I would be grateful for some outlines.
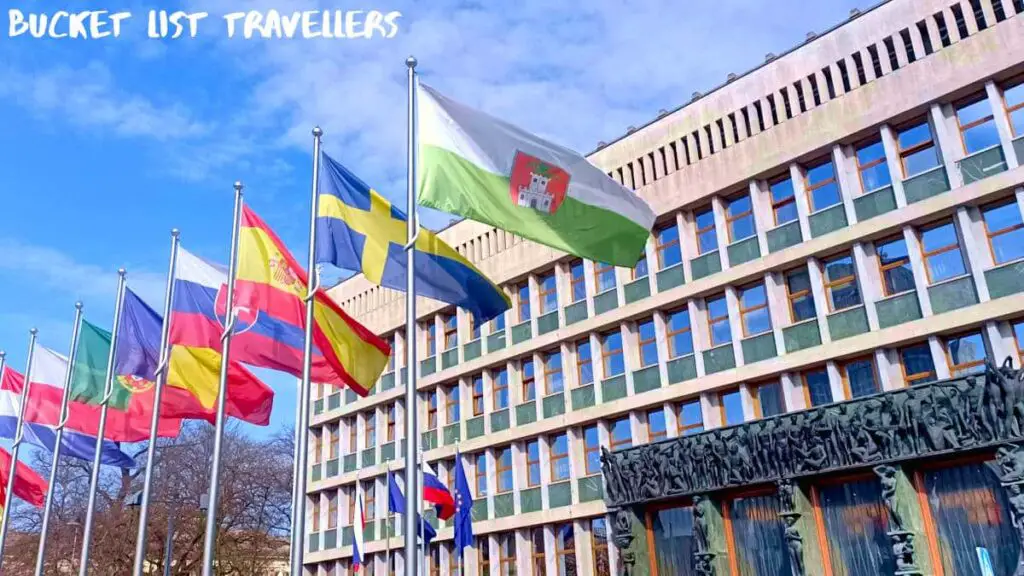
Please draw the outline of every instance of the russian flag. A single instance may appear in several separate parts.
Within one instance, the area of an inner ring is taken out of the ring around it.
[[[358,493],[356,502],[357,508],[354,515],[353,530],[353,551],[352,560],[353,570],[358,572],[364,563],[364,528],[365,520],[363,498],[362,493]]]
[[[455,512],[455,503],[452,494],[425,462],[422,467],[423,477],[423,496],[424,500],[435,505],[438,517],[443,520],[447,520],[453,516]]]

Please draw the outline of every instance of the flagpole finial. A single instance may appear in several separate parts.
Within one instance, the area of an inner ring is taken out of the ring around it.
[[[124,268],[119,268],[118,271],[118,275],[124,277],[126,274],[126,269]]]
[[[312,131],[312,135],[317,138],[319,138],[323,135],[323,131],[319,126],[315,126]]]
[[[171,233],[172,237],[176,238],[180,236],[180,230],[177,228],[172,228]]]
[[[417,65],[417,60],[414,56],[410,56],[406,59],[406,63],[407,67],[411,68],[415,68]]]
[[[1,359],[5,358],[6,354],[6,351],[2,350],[0,350],[0,359]]]
[[[38,329],[34,327],[30,329],[30,335],[34,336],[38,334]]]
[[[240,192],[243,188],[244,187],[242,181],[238,180],[234,182],[234,188],[236,192]]]
[[[76,310],[81,310],[83,307],[84,306],[82,301],[76,301],[75,306]]]

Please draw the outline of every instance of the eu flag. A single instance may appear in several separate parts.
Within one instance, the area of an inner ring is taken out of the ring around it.
[[[473,499],[460,455],[457,451],[455,462],[455,472],[456,476],[455,493],[456,507],[454,529],[455,549],[460,552],[466,547],[472,546],[474,538],[472,523],[472,515]]]
[[[339,268],[363,272],[369,281],[394,290],[405,291],[407,262],[404,249],[407,238],[406,215],[343,166],[322,153],[317,229],[315,244],[316,262],[330,264]],[[421,227],[416,242],[417,255],[415,269],[418,294],[461,307],[472,313],[480,325],[510,308],[510,301],[503,291],[459,253],[428,230]]]

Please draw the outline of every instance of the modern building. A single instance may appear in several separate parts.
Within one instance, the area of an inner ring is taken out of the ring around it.
[[[442,524],[429,556],[430,574],[733,575],[789,574],[797,556],[805,574],[850,575],[904,574],[971,575],[1014,573],[1024,524],[1009,509],[1024,509],[1012,473],[1016,452],[995,445],[1019,435],[1024,404],[1012,379],[960,377],[984,371],[985,360],[1021,362],[1024,327],[1024,6],[1021,0],[890,0],[806,41],[710,91],[593,151],[590,160],[648,201],[660,217],[643,261],[632,271],[577,259],[479,223],[463,220],[439,234],[508,291],[514,306],[505,316],[481,327],[463,311],[425,300],[419,303],[419,384],[426,459],[450,485],[457,449],[475,491],[476,547],[453,554],[451,527]],[[386,513],[385,474],[403,448],[404,297],[354,276],[331,293],[350,313],[395,344],[396,356],[371,396],[362,398],[315,390],[306,538],[308,574],[349,575],[352,514],[357,486],[367,502],[366,551],[376,574],[384,574],[387,549],[401,549],[402,538],[383,539]],[[1006,490],[986,462],[1002,461]],[[600,455],[610,449],[607,484]]]

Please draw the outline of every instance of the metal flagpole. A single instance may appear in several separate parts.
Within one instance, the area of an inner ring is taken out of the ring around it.
[[[79,576],[87,576],[89,568],[89,556],[94,518],[95,503],[101,465],[101,452],[104,439],[108,405],[113,390],[112,386],[113,364],[117,334],[119,330],[121,310],[125,288],[126,271],[122,268],[117,271],[119,276],[115,304],[111,347],[108,355],[107,368],[104,383],[104,395],[102,399],[90,479],[90,484],[85,523],[83,529],[82,548],[80,556],[79,571]]]
[[[172,229],[171,253],[166,284],[160,347],[160,363],[155,375],[152,414],[146,466],[138,523],[135,557],[133,571],[133,576],[144,576],[145,559],[147,548],[147,537],[149,506],[152,490],[152,484],[156,455],[157,441],[163,392],[169,358],[168,345],[174,287],[174,280],[179,244],[179,229]],[[112,392],[114,353],[116,348],[120,317],[116,312],[106,379],[107,392],[101,414],[103,419]],[[89,540],[83,544],[83,561],[80,576],[86,576]],[[93,474],[98,481],[98,466],[94,465]],[[91,532],[91,525],[87,517],[87,527]],[[89,514],[93,513],[93,505],[90,505]],[[95,487],[89,497],[92,501]]]
[[[297,423],[296,442],[294,447],[293,484],[293,495],[291,525],[291,574],[302,575],[305,547],[305,507],[307,478],[308,434],[310,415],[311,363],[312,355],[315,295],[319,287],[319,276],[315,266],[315,242],[318,201],[321,138],[323,133],[319,127],[315,127],[312,132],[314,138],[313,157],[313,167],[308,254],[308,267],[309,277],[305,304],[306,308],[302,377],[297,397],[299,419]]]
[[[77,351],[83,304],[79,301],[75,303],[75,318],[67,365],[64,377],[64,386],[58,423],[55,430],[55,440],[47,491],[44,505],[34,575],[43,576],[46,551],[48,528],[60,456],[62,451],[63,432],[68,416],[68,405],[70,397],[71,383]]]
[[[11,464],[5,492],[6,500],[2,507],[2,520],[0,520],[0,567],[2,567],[4,549],[9,526],[10,512],[13,507],[14,486],[18,461],[19,448],[23,437],[23,429],[31,378],[31,371],[34,348],[38,332],[37,328],[31,328],[30,333],[30,339],[28,357],[20,400],[19,416],[16,427],[15,439],[12,445],[11,456]]]
[[[386,561],[386,576],[391,576],[392,572],[391,567],[391,529],[393,522],[393,517],[390,502],[390,489],[392,474],[391,468],[389,463],[386,476],[387,487],[386,492],[388,495],[388,502],[385,529]]]
[[[202,576],[214,576],[214,559],[217,536],[217,511],[219,499],[221,458],[223,445],[223,439],[226,416],[227,390],[231,338],[236,317],[234,311],[234,289],[237,270],[239,229],[243,200],[243,183],[237,180],[234,185],[235,195],[229,267],[226,292],[225,327],[222,337],[222,354],[218,389],[215,431],[205,535]]]
[[[416,494],[417,510],[420,520],[420,541],[419,554],[420,564],[425,574],[429,572],[427,569],[426,558],[425,517],[423,508],[423,493],[421,488],[420,492]],[[417,473],[419,480],[420,487],[424,485],[423,458],[422,446],[420,446],[417,462]]]
[[[404,517],[405,546],[404,551],[406,576],[416,576],[416,500],[418,475],[413,468],[417,458],[419,440],[417,423],[416,348],[416,310],[415,271],[415,244],[418,233],[418,224],[416,216],[415,183],[416,168],[415,119],[415,105],[416,59],[411,56],[406,60],[408,71],[408,129],[407,152],[407,234],[408,244],[404,247],[407,253],[406,328],[406,362],[408,378],[406,385],[406,435],[407,439],[405,460],[406,466],[406,513]]]

